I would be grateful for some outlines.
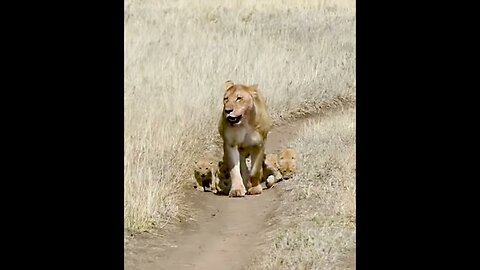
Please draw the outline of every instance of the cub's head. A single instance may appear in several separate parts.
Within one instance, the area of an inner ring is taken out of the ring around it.
[[[206,159],[201,159],[199,160],[194,162],[194,169],[195,177],[199,183],[200,184],[201,183],[204,188],[209,187],[212,179],[212,170],[214,165],[214,161],[204,160]]]
[[[278,155],[276,154],[272,154],[266,154],[265,157],[265,162],[264,160],[265,165],[269,168],[274,168],[278,167]]]
[[[286,180],[290,179],[295,173],[297,168],[296,167],[296,154],[295,150],[291,148],[287,148],[287,149],[282,150],[279,155],[279,159],[278,162],[281,175],[282,173],[282,177],[285,181]]]
[[[239,84],[235,84],[231,81],[227,81],[224,85],[224,88],[223,113],[226,120],[231,126],[236,126],[247,120],[250,113],[254,106],[254,99],[257,92],[257,85],[247,86]]]

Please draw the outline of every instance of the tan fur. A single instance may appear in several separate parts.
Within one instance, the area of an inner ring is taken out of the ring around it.
[[[224,86],[224,104],[219,123],[219,133],[223,140],[224,148],[224,161],[227,165],[232,181],[232,186],[228,196],[239,197],[244,196],[248,189],[248,194],[260,194],[262,190],[260,183],[262,177],[264,154],[264,148],[268,133],[271,128],[271,120],[268,114],[266,104],[262,94],[258,89],[257,85],[252,85],[248,86],[239,84],[235,84],[231,81],[227,81]],[[245,160],[249,155],[251,158],[251,170],[249,173]],[[241,119],[238,123],[229,122],[226,118]]]
[[[207,191],[209,190],[204,188],[207,187],[211,188],[213,183],[214,183],[215,173],[217,170],[217,164],[212,160],[207,159],[203,158],[198,160],[194,162],[194,175],[196,182],[194,186],[197,190],[203,191]]]
[[[287,180],[293,177],[296,172],[297,168],[297,162],[296,164],[297,156],[296,152],[293,148],[289,148],[282,150],[279,155],[279,158],[278,163],[280,172],[282,175],[283,180]]]
[[[282,180],[282,176],[279,169],[278,159],[278,155],[273,153],[271,154],[267,154],[264,161],[263,168],[263,173],[262,182],[266,182],[266,186],[267,188],[271,188],[274,184],[274,183],[278,182]],[[269,176],[274,176],[272,180],[272,177]]]

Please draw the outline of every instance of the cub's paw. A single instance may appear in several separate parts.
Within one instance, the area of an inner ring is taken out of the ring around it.
[[[194,189],[198,190],[199,191],[203,191],[201,192],[205,191],[203,187],[201,186],[196,185],[195,187],[194,185]]]
[[[271,188],[274,184],[276,181],[276,180],[273,176],[269,176],[266,180],[266,182],[265,180],[266,186],[267,188]]]

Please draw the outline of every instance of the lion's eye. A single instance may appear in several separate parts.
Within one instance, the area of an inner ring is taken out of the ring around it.
[[[236,101],[239,101],[243,98],[241,97],[240,96],[236,98]]]

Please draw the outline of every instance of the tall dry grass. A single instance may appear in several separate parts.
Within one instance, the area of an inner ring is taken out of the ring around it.
[[[273,218],[270,222],[274,226],[267,234],[268,239],[261,249],[262,253],[247,268],[251,270],[262,269],[355,269],[356,201],[355,178],[356,165],[355,156],[355,110],[351,109],[324,118],[320,121],[313,121],[305,125],[298,138],[291,144],[299,153],[299,164],[301,168],[297,176],[289,181],[285,181],[279,185],[285,191],[281,196],[280,204]]]
[[[221,108],[222,95],[221,86],[225,80],[248,84],[257,83],[264,92],[274,121],[303,107],[337,97],[354,96],[355,62],[355,10],[353,1],[338,1],[342,5],[335,6],[326,1],[222,1],[218,0],[204,1],[153,1],[125,0],[124,70],[125,122],[124,212],[126,229],[137,231],[164,224],[184,212],[182,186],[191,179],[190,165],[195,158],[215,148],[219,138],[216,126]]]

